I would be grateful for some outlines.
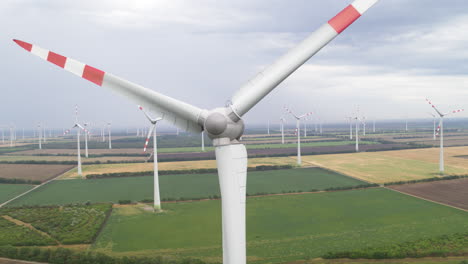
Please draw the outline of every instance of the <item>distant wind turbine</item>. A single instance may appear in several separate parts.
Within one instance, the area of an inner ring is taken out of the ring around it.
[[[146,152],[149,141],[152,135],[153,137],[153,142],[154,176],[154,207],[155,211],[161,211],[160,192],[159,187],[158,168],[157,145],[157,137],[156,126],[157,122],[163,119],[162,117],[157,118],[153,118],[145,111],[144,110],[142,106],[139,106],[139,108],[150,122],[152,125],[150,129],[149,130],[148,135],[145,142],[144,148],[144,152]]]
[[[443,136],[443,118],[448,115],[451,114],[458,113],[464,111],[464,109],[460,109],[451,111],[452,112],[444,113],[440,112],[437,108],[430,100],[426,98],[426,100],[432,107],[440,117],[440,121],[438,126],[436,135],[440,135],[440,149],[439,166],[439,170],[442,175],[444,172],[444,155]]]
[[[301,156],[300,137],[301,133],[299,132],[301,131],[300,120],[307,117],[313,113],[311,112],[309,112],[299,116],[295,114],[294,113],[293,111],[286,107],[286,111],[293,116],[296,120],[297,138],[297,164],[300,165],[301,165]]]

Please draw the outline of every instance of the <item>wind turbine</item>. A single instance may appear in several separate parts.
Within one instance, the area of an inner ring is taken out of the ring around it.
[[[156,126],[157,122],[163,119],[162,117],[157,118],[153,118],[145,111],[144,110],[142,106],[139,106],[139,108],[150,122],[152,125],[150,129],[149,130],[148,135],[145,142],[144,148],[144,152],[146,152],[149,141],[153,133],[153,142],[154,176],[154,207],[155,211],[160,211],[161,209],[160,195],[159,186],[158,170],[157,149],[157,137]]]
[[[41,123],[38,123],[37,128],[38,126],[38,135],[39,145],[39,149],[42,149],[42,132]]]
[[[204,136],[204,131],[202,131],[201,134],[201,143],[202,147],[201,145],[202,149],[202,152],[205,152],[205,144],[204,140],[205,134]]]
[[[80,139],[80,130],[86,131],[84,132],[87,133],[89,132],[82,126],[78,123],[78,107],[76,104],[75,109],[75,122],[74,126],[70,129],[67,129],[64,134],[65,135],[69,133],[73,128],[77,128],[77,165],[78,175],[81,176],[82,176],[82,169],[81,158]]]
[[[26,50],[77,75],[98,85],[109,88],[141,105],[148,106],[165,114],[165,118],[169,119],[177,126],[191,132],[199,133],[204,130],[214,142],[222,200],[223,264],[246,264],[245,210],[246,196],[247,154],[245,146],[238,141],[244,130],[243,116],[290,75],[337,36],[375,4],[379,0],[355,0],[355,1],[275,62],[252,79],[237,91],[224,107],[208,110],[199,108],[156,92],[80,62],[22,41],[13,40],[20,46]]]
[[[293,116],[296,120],[297,141],[297,164],[300,165],[301,165],[301,156],[300,139],[301,129],[300,124],[300,120],[303,118],[307,118],[310,114],[311,116],[312,112],[309,112],[305,114],[298,116],[291,110],[288,108],[286,108],[286,111]]]
[[[111,122],[107,122],[108,135],[109,141],[109,149],[112,149],[112,145],[111,130]]]
[[[286,120],[283,115],[280,117],[281,127],[281,136],[282,144],[286,143],[284,141],[284,124]]]
[[[444,157],[443,138],[443,118],[448,115],[451,114],[458,113],[464,111],[464,109],[454,110],[450,112],[444,113],[440,112],[437,108],[430,100],[426,98],[426,100],[432,107],[440,117],[440,121],[438,126],[436,135],[440,135],[440,150],[439,169],[440,173],[443,174],[444,172]]]
[[[374,118],[373,120],[373,133],[377,132],[376,131],[376,124],[375,126],[376,122]]]
[[[89,155],[88,154],[88,137],[90,134],[89,130],[87,129],[88,123],[84,123],[83,126],[84,126],[83,129],[85,133],[84,135],[85,137],[85,156],[87,159]]]
[[[363,136],[367,135],[366,134],[366,118],[364,115],[361,120],[361,122],[363,126]]]

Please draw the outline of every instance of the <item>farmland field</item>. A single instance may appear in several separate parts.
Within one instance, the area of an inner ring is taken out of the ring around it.
[[[32,185],[14,184],[0,184],[0,204],[7,201],[12,198],[20,194],[25,192],[33,187]]]
[[[52,165],[24,164],[0,164],[0,178],[13,179],[35,180],[40,181],[45,181],[49,179],[53,178],[69,170],[74,167],[71,165]]]
[[[283,196],[255,197],[247,200],[247,251],[249,263],[278,263],[319,257],[329,251],[339,251],[352,250],[374,246],[380,246],[466,231],[468,227],[468,214],[462,211],[418,199],[381,188],[363,190]],[[170,255],[180,257],[195,257],[210,261],[221,262],[221,222],[220,201],[213,200],[193,203],[164,204],[165,213],[160,214],[146,213],[134,207],[117,208],[94,246],[95,250],[117,255]]]
[[[403,185],[391,186],[391,188],[415,196],[449,205],[468,210],[468,179],[460,179],[456,180],[441,181],[424,183],[411,184]]]
[[[376,183],[415,180],[434,177],[438,175],[438,149],[431,148],[429,149],[417,149],[381,152],[365,152],[349,154],[318,155],[316,156],[304,156],[303,161],[307,163],[318,165],[366,181]],[[452,147],[450,148],[445,148],[445,170],[446,174],[464,174],[468,173],[468,163],[465,159],[454,156],[468,153],[468,147]]]
[[[83,203],[88,201],[95,202],[116,202],[123,200],[140,201],[144,199],[152,199],[153,187],[153,176],[145,177],[117,178],[85,180],[57,180],[31,193],[12,202],[9,206],[22,205],[33,205]],[[322,190],[333,187],[349,187],[365,184],[358,180],[318,168],[310,168],[306,169],[298,169],[263,171],[252,171],[248,173],[247,193],[251,195],[267,193],[296,192],[301,191]],[[217,174],[184,174],[182,175],[159,175],[161,199],[198,199],[219,196],[219,186]]]
[[[0,246],[9,245],[23,246],[40,245],[54,245],[56,244],[54,240],[35,231],[23,226],[20,226],[12,222],[7,220],[0,215]]]
[[[93,174],[114,173],[130,172],[153,171],[153,163],[141,163],[129,164],[123,163],[121,164],[111,164],[89,165],[83,166],[83,175]],[[202,169],[211,169],[216,168],[216,160],[201,160],[199,161],[188,161],[166,162],[159,162],[158,164],[159,170],[179,170]],[[295,161],[288,157],[279,157],[277,158],[255,158],[249,159],[249,167],[254,167],[262,165],[294,165]],[[74,169],[60,177],[63,179],[66,178],[76,178],[78,177],[76,169]]]
[[[0,155],[0,162],[7,162],[28,161],[32,161],[36,162],[40,161],[51,162],[58,162],[67,161],[76,162],[78,157],[74,155],[72,156],[51,156],[53,155],[48,156],[28,155],[16,155],[18,156],[10,155]],[[107,161],[118,162],[140,162],[145,161],[149,158],[146,156],[115,156],[97,157],[93,157],[85,158],[83,154],[82,159],[83,163],[89,162],[90,163],[97,162],[106,163]]]
[[[24,208],[9,208],[1,209],[0,213],[3,217],[7,216],[25,223],[29,224],[33,227],[44,232],[63,244],[80,244],[91,243],[96,234],[102,225],[111,208],[111,204],[94,204],[92,205],[77,205],[61,207],[46,207]]]

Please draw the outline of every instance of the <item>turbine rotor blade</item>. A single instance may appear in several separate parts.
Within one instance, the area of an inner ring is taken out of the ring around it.
[[[60,67],[99,86],[106,87],[130,99],[138,104],[143,105],[157,111],[165,114],[165,119],[174,125],[184,130],[198,133],[202,131],[202,124],[201,115],[203,110],[199,108],[156,92],[152,90],[128,81],[88,65],[45,49],[39,47],[26,42],[14,39],[14,42],[31,53]]]
[[[432,102],[432,101],[426,98],[426,100],[433,108],[439,115],[440,116],[444,116],[437,108]]]
[[[302,65],[331,41],[356,20],[379,0],[356,0],[333,18],[323,25],[316,31],[294,48],[292,49],[282,57],[243,86],[234,94],[231,100],[233,114],[229,116],[234,120],[238,119],[246,113],[277,86]]]
[[[155,124],[153,124],[150,128],[148,132],[148,134],[145,142],[144,149],[143,151],[146,152],[147,148],[148,145],[154,129],[155,128]]]

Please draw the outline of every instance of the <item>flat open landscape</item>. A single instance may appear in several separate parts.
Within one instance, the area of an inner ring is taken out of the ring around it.
[[[45,181],[55,177],[66,172],[75,166],[71,165],[54,165],[32,164],[0,164],[0,178],[13,179],[33,180],[40,181]]]
[[[249,263],[282,263],[291,261],[316,258],[330,251],[343,251],[375,246],[381,246],[424,238],[467,231],[468,225],[468,213],[380,188],[373,189],[312,194],[261,197],[249,198],[247,202],[247,251]],[[221,223],[220,200],[185,203],[163,204],[165,212],[160,214],[149,213],[135,207],[116,208],[93,248],[106,253],[117,255],[165,255],[181,257],[190,256],[213,262],[221,262]]]
[[[57,180],[12,202],[7,206],[84,203],[88,201],[93,202],[112,202],[116,203],[120,200],[130,200],[136,202],[146,199],[152,199],[153,185],[153,176],[135,177],[100,179],[84,180],[80,179],[72,180]],[[297,169],[262,171],[252,171],[248,173],[247,193],[251,195],[262,194],[274,194],[288,192],[303,192],[323,190],[328,188],[349,187],[365,184],[364,182],[332,172],[318,168],[309,168],[305,169]],[[161,196],[162,200],[198,199],[219,196],[219,185],[217,173],[205,174],[159,175]]]
[[[7,201],[12,198],[24,192],[25,192],[33,187],[32,185],[18,184],[0,184],[0,204]]]
[[[111,164],[87,165],[83,166],[83,176],[90,174],[117,173],[130,172],[153,171],[153,163],[139,163],[129,164],[127,163]],[[163,162],[158,163],[159,170],[179,170],[202,169],[212,169],[216,168],[216,160],[201,160],[199,161],[185,161]],[[279,157],[275,158],[253,158],[248,160],[249,167],[254,167],[264,165],[292,165],[296,164],[295,160],[288,157]],[[63,179],[66,178],[76,178],[78,177],[76,169],[74,169],[60,177]]]
[[[457,180],[440,181],[434,182],[422,183],[392,186],[390,188],[419,197],[430,200],[460,208],[468,210],[468,179],[459,179]]]
[[[344,154],[321,155],[313,156],[304,156],[303,161],[307,163],[317,165],[326,168],[366,181],[374,183],[384,183],[389,182],[415,180],[436,177],[438,174],[438,165],[439,157],[437,148],[431,148],[427,149],[416,149],[380,152],[367,152]],[[451,147],[445,149],[445,170],[446,174],[468,174],[468,163],[465,159],[455,156],[459,155],[468,154],[468,147]]]

